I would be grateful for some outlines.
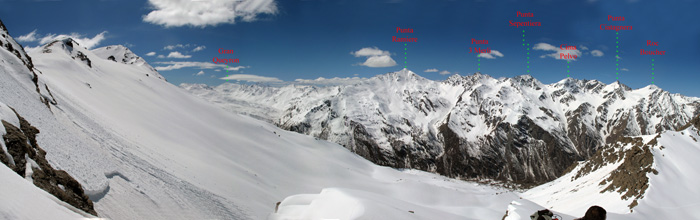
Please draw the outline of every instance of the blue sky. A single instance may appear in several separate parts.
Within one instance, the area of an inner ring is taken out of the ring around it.
[[[700,97],[700,26],[696,22],[696,10],[700,8],[698,1],[539,1],[357,0],[246,0],[239,2],[208,0],[93,1],[24,1],[0,0],[0,17],[16,39],[23,37],[21,42],[26,48],[40,45],[41,39],[62,34],[75,36],[94,48],[117,44],[125,45],[144,58],[172,83],[177,85],[184,82],[217,85],[224,82],[223,77],[269,83],[300,79],[368,77],[407,68],[429,79],[442,80],[455,73],[466,75],[479,71],[498,78],[529,74],[546,83],[556,82],[569,76],[580,79],[596,79],[609,84],[617,80],[635,89],[653,83],[667,91]],[[547,56],[561,51],[554,50],[562,44],[574,45],[579,58],[570,62]],[[479,58],[468,50],[475,47],[490,48],[494,59]],[[211,59],[215,57],[240,60],[239,64],[230,64],[228,73],[223,65],[215,65]],[[633,30],[599,30],[600,24],[632,26]],[[515,28],[508,22],[540,22],[541,26]],[[417,42],[401,43],[392,41],[392,36],[417,38]],[[640,55],[640,49],[666,51],[666,55]],[[471,38],[488,41],[489,45],[471,45]],[[516,18],[516,12],[534,13],[532,18]],[[413,29],[411,34],[396,33],[396,27]],[[625,21],[608,21],[608,15],[625,17]],[[218,54],[218,48],[233,50],[234,54]],[[659,46],[646,46],[648,40],[658,42]]]

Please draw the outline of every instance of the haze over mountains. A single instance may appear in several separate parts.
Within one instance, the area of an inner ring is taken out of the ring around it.
[[[381,75],[353,85],[324,87],[302,86],[273,87],[227,84],[212,88],[201,85],[182,85],[186,90],[169,83],[141,57],[118,45],[88,50],[69,38],[60,38],[27,55],[0,21],[0,117],[3,121],[2,163],[0,167],[0,219],[72,219],[96,216],[113,219],[498,219],[525,219],[537,209],[549,208],[567,218],[580,215],[592,204],[604,205],[615,219],[691,218],[700,214],[697,185],[700,179],[691,162],[700,155],[698,107],[699,99],[670,93],[653,86],[632,90],[619,83],[607,85],[598,82],[569,79],[547,86],[528,76],[495,79],[486,75],[454,76],[443,82],[429,81],[407,70]],[[538,187],[523,191],[440,176],[434,173],[457,178],[490,180]],[[93,206],[95,212],[70,200],[84,195]]]

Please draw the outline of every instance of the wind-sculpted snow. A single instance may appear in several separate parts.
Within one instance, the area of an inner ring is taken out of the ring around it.
[[[557,178],[572,163],[589,158],[602,146],[623,136],[645,135],[678,128],[700,112],[700,99],[666,92],[653,85],[634,90],[617,82],[607,85],[599,81],[568,78],[554,84],[544,84],[527,75],[498,79],[478,73],[467,76],[454,75],[441,82],[428,80],[406,69],[360,81],[356,84],[320,87],[307,85],[288,85],[281,87],[224,83],[216,87],[183,83],[181,87],[229,111],[270,121],[285,129],[310,135],[337,143],[380,165],[415,168],[461,178],[488,178],[526,184],[539,183]]]

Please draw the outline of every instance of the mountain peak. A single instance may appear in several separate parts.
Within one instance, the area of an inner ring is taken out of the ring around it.
[[[380,79],[385,80],[389,80],[400,81],[409,80],[413,81],[418,80],[428,80],[423,77],[405,68],[395,72],[391,72],[373,77],[372,78]]]
[[[105,59],[126,64],[130,64],[143,65],[145,62],[145,60],[132,52],[130,49],[122,45],[112,45],[93,49],[92,51],[94,54],[103,59]]]
[[[111,45],[107,46],[98,48],[91,50],[91,52],[100,58],[103,59],[119,63],[144,67],[150,70],[152,74],[161,79],[165,79],[158,73],[156,69],[151,66],[141,57],[137,55],[125,46],[121,45]]]
[[[513,83],[518,84],[522,86],[525,86],[538,89],[542,87],[542,83],[530,75],[528,74],[524,75],[521,75],[514,77],[511,79]]]
[[[66,36],[62,36],[62,37],[57,38],[42,47],[42,53],[52,53],[55,51],[52,49],[61,49],[65,51],[69,54],[72,54],[74,49],[80,47],[79,43],[70,37]]]

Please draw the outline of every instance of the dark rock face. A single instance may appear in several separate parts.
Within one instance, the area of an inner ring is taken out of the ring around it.
[[[79,53],[78,51],[76,57],[74,57],[74,59],[78,58],[79,59],[82,61],[84,61],[88,67],[92,67],[91,63],[92,63],[90,59],[85,55],[83,53],[79,51]]]
[[[569,149],[565,141],[551,134],[535,124],[532,120],[526,117],[522,117],[517,124],[499,123],[493,136],[487,136],[478,142],[468,142],[463,140],[458,136],[446,125],[441,126],[440,130],[445,146],[445,154],[438,158],[437,172],[450,177],[473,179],[487,178],[520,184],[525,187],[533,186],[542,181],[560,176],[571,163],[582,158]],[[467,150],[476,148],[480,150]],[[469,152],[477,152],[475,155]]]
[[[97,214],[93,207],[93,203],[85,193],[80,183],[63,170],[55,170],[45,158],[46,152],[38,146],[36,139],[39,130],[31,125],[22,117],[17,115],[20,121],[20,129],[2,119],[2,123],[7,133],[2,137],[12,158],[7,158],[5,152],[0,148],[0,161],[9,167],[19,175],[26,178],[28,173],[31,173],[31,178],[36,186],[46,191],[55,196],[59,199],[79,209],[96,216]]]

